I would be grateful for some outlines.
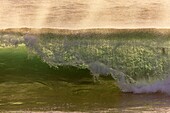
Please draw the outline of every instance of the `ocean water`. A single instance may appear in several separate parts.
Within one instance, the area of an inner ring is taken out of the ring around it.
[[[77,30],[55,29],[35,29],[23,28],[21,29],[7,29],[1,30],[0,37],[0,111],[3,112],[18,111],[22,112],[29,111],[36,111],[47,112],[51,111],[55,112],[59,111],[64,112],[127,112],[131,113],[140,112],[169,112],[169,96],[170,92],[169,85],[169,65],[170,60],[169,51],[170,33],[169,29],[87,29]]]
[[[41,28],[67,28],[71,29],[84,28],[104,28],[102,27],[109,28],[130,28],[136,27],[141,28],[148,27],[146,28],[165,27],[170,27],[169,17],[170,11],[169,4],[170,4],[169,0],[139,0],[121,0],[117,1],[113,0],[98,0],[94,1],[88,0],[61,0],[63,1],[55,0],[28,0],[30,1],[24,0],[21,1],[17,0],[1,0],[0,15],[0,28],[18,28],[22,27]]]
[[[129,113],[144,112],[169,112],[170,84],[170,52],[169,48],[170,44],[170,15],[169,0],[98,0],[94,1],[90,0],[16,0],[0,0],[1,5],[0,10],[0,101],[0,112],[24,113],[27,112],[70,112],[111,112],[118,113],[125,112]]]

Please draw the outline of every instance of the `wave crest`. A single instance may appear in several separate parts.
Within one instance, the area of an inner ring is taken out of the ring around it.
[[[117,34],[119,35],[111,34],[82,33],[72,34],[59,34],[45,33],[47,34],[29,35],[22,36],[12,35],[0,35],[1,45],[10,46],[16,46],[19,44],[24,43],[29,50],[35,54],[36,54],[45,62],[52,66],[57,68],[58,66],[67,65],[75,66],[79,68],[88,68],[94,76],[97,81],[99,75],[111,75],[117,82],[118,87],[124,92],[144,93],[159,92],[164,92],[169,93],[169,85],[170,81],[169,76],[170,57],[168,53],[169,51],[169,38],[165,37],[160,39],[160,36],[156,37],[154,35],[146,34],[141,36],[141,38],[136,37],[136,34]],[[148,36],[148,38],[142,38],[144,36]]]

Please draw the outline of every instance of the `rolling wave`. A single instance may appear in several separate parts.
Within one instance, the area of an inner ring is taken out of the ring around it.
[[[118,87],[124,92],[144,93],[161,92],[170,93],[169,84],[169,71],[170,61],[169,48],[170,40],[169,30],[146,29],[144,30],[140,29],[136,30],[122,30],[104,29],[106,30],[98,29],[94,30],[77,30],[73,31],[65,30],[51,30],[54,32],[47,32],[41,31],[35,32],[17,32],[11,31],[1,32],[0,37],[0,47],[17,47],[21,45],[26,46],[29,51],[29,54],[35,54],[41,58],[45,62],[52,67],[64,66],[65,65],[74,66],[80,68],[88,68],[93,75],[95,82],[99,80],[99,75],[109,75],[113,77],[117,82]]]

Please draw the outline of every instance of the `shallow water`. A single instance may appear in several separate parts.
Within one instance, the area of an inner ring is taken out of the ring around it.
[[[169,4],[169,0],[130,0],[121,0],[117,1],[113,0],[98,0],[94,1],[88,0],[61,0],[63,1],[57,0],[28,0],[30,1],[24,0],[21,1],[17,0],[1,0],[0,15],[0,24],[1,28],[8,28],[15,27],[13,28],[24,27],[31,27],[35,28],[40,27],[45,28],[43,27],[67,28],[71,29],[72,28],[86,28],[93,27],[101,28],[106,27],[106,28],[110,27],[115,28],[124,27],[128,28],[135,27],[141,28],[146,27],[170,27],[169,17],[170,11]]]

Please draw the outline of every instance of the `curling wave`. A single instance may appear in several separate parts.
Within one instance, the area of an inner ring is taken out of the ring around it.
[[[124,92],[144,93],[159,92],[170,93],[169,85],[170,81],[169,76],[170,57],[168,53],[169,51],[169,35],[161,34],[153,32],[143,32],[135,31],[133,32],[106,33],[83,32],[81,33],[60,34],[50,33],[19,35],[21,36],[10,34],[1,34],[0,39],[1,43],[1,47],[15,46],[16,47],[20,44],[25,44],[29,50],[31,55],[33,53],[37,55],[45,62],[51,66],[56,67],[64,65],[68,65],[75,66],[79,68],[88,68],[94,76],[94,82],[98,81],[98,77],[101,75],[111,75],[117,82],[118,87]]]

